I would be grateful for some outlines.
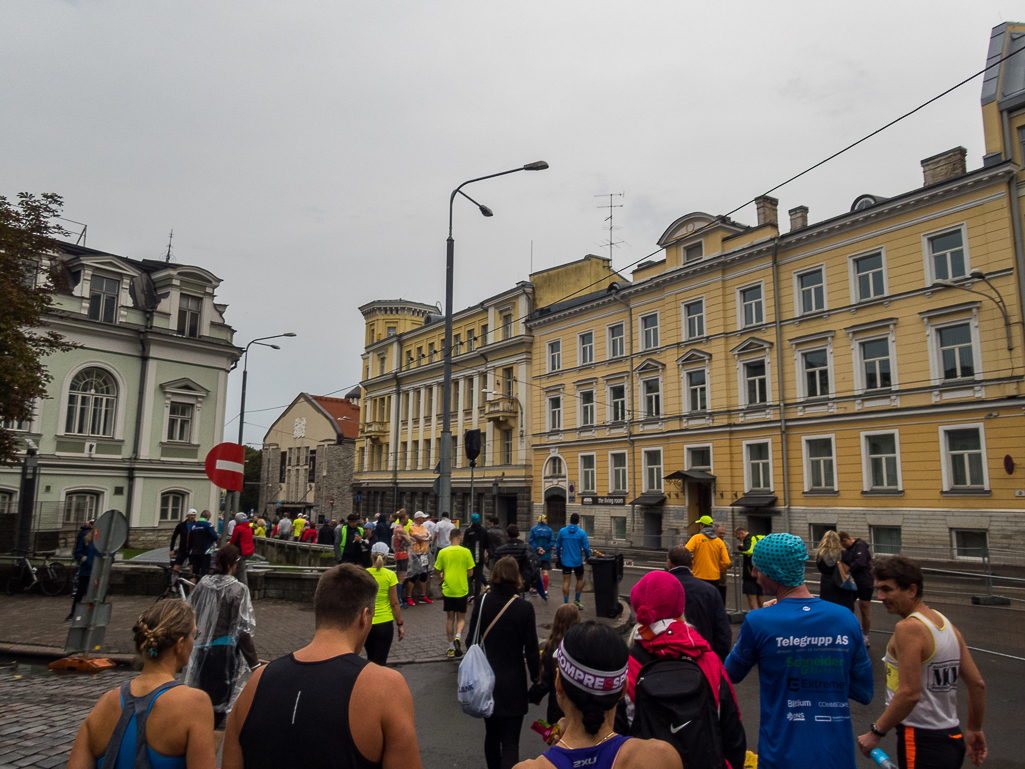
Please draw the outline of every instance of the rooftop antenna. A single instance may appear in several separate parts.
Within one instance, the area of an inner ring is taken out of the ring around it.
[[[613,227],[613,209],[619,207],[623,207],[623,203],[617,204],[613,203],[615,197],[625,198],[625,192],[621,193],[613,193],[597,195],[593,196],[602,198],[608,197],[609,203],[597,207],[609,210],[609,215],[605,220],[609,225],[609,236],[607,242],[599,245],[603,248],[607,246],[609,249],[609,259],[612,260],[613,248],[624,241],[614,240],[614,230],[619,228]]]
[[[172,259],[172,249],[173,231],[173,227],[170,232],[168,244],[165,259],[165,263],[170,263]]]
[[[57,217],[58,219],[75,224],[81,225],[82,229],[76,238],[75,245],[79,245],[86,246],[87,225],[83,223],[68,219],[64,217]]]

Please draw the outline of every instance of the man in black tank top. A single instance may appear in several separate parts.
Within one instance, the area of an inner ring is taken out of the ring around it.
[[[222,762],[223,769],[366,769],[396,764],[406,769],[422,769],[415,728],[413,699],[405,681],[399,672],[370,663],[358,655],[371,628],[378,585],[366,569],[347,563],[325,571],[318,584],[314,608],[316,631],[311,644],[256,671],[240,695],[227,721]]]

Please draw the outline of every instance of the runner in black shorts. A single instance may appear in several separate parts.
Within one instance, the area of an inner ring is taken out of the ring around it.
[[[443,608],[445,612],[453,612],[465,614],[467,610],[467,596],[457,597],[451,597],[445,596],[443,600]]]
[[[584,567],[582,564],[574,567],[562,565],[562,573],[567,576],[571,574],[575,574],[578,578],[582,578],[584,574]]]
[[[189,508],[184,521],[179,522],[173,531],[170,547],[170,556],[172,560],[174,576],[177,577],[188,556],[188,533],[196,521],[197,510]]]

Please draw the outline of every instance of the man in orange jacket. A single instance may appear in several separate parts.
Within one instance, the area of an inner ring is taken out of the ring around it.
[[[697,578],[709,583],[719,591],[719,581],[721,577],[728,569],[730,565],[730,556],[723,540],[716,536],[712,518],[706,515],[695,521],[704,527],[687,542],[686,547],[693,555],[692,573]]]

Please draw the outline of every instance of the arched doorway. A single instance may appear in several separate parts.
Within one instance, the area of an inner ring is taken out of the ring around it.
[[[566,491],[560,487],[553,487],[545,490],[545,512],[547,519],[548,526],[556,533],[566,525]]]

